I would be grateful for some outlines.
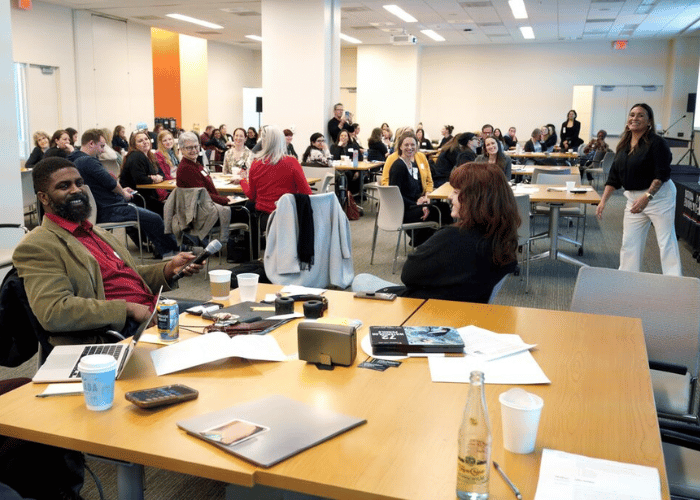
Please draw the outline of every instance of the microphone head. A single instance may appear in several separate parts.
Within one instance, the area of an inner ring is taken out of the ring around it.
[[[205,250],[210,254],[212,254],[216,253],[222,248],[222,244],[217,240],[215,239],[210,242],[207,246]]]

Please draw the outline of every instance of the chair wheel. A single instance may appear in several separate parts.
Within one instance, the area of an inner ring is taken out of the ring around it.
[[[520,274],[520,270],[518,269],[517,271],[516,269],[513,273],[514,276],[519,276]]]
[[[583,249],[581,246],[578,250],[578,256],[582,256],[583,254]]]

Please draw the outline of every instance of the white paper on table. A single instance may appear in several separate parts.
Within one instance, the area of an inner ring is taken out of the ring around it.
[[[463,339],[465,346],[464,351],[468,354],[480,355],[485,359],[490,361],[498,358],[525,351],[537,346],[535,344],[526,344],[518,334],[498,334],[488,330],[472,325],[456,329]]]
[[[531,194],[535,193],[539,191],[539,187],[526,186],[524,186],[516,185],[513,190],[514,194]]]
[[[249,359],[268,361],[284,361],[288,358],[282,351],[274,337],[267,335],[238,335],[232,338],[222,332],[210,332],[210,333],[189,339],[157,350],[150,353],[157,375],[163,375],[207,363],[231,357],[239,357]]]
[[[83,394],[83,387],[82,383],[70,382],[72,383],[57,383],[49,384],[42,393],[36,395],[36,397],[65,396],[63,395],[76,395]]]
[[[535,500],[547,500],[555,498],[559,500],[572,500],[582,498],[594,498],[598,500],[661,500],[660,480],[658,470],[652,467],[624,463],[587,457],[549,449],[543,449],[540,471]]]
[[[476,370],[484,372],[484,384],[514,384],[518,385],[541,384],[547,384],[551,383],[529,351],[519,353],[489,361],[480,356],[468,355],[461,357],[432,357],[428,358],[431,377],[432,382],[446,382],[469,383],[470,372]]]

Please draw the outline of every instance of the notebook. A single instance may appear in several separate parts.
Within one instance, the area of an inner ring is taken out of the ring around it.
[[[279,395],[273,395],[260,399],[247,402],[225,409],[177,422],[178,427],[199,438],[258,466],[269,467],[301,452],[367,422],[366,420],[338,413],[325,408],[319,408]],[[266,430],[251,438],[233,445],[214,443],[201,434],[212,429],[223,426],[237,419],[262,427]]]
[[[116,379],[119,378],[127,364],[139,339],[150,323],[157,311],[157,306],[147,320],[142,323],[131,339],[129,343],[63,345],[54,347],[44,363],[39,369],[31,381],[36,383],[71,382],[81,382],[81,377],[77,367],[83,356],[94,354],[109,354],[114,356],[118,364]],[[160,299],[162,286],[156,297],[156,305]]]

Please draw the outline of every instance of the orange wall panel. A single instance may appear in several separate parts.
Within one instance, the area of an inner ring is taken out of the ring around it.
[[[176,119],[178,127],[182,127],[181,79],[180,72],[180,57],[179,34],[156,28],[151,28],[154,96],[154,112],[156,117],[172,117]]]

